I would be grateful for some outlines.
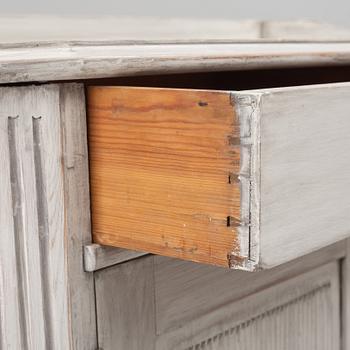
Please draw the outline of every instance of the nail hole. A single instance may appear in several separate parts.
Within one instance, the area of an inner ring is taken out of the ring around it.
[[[208,106],[208,103],[206,102],[200,101],[199,100],[198,105],[202,107],[207,106]]]
[[[230,227],[231,225],[231,217],[229,216],[227,216],[227,227]]]

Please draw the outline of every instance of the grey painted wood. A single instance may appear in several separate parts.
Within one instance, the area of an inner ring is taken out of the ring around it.
[[[350,159],[350,155],[346,150],[350,150],[350,121],[348,113],[350,106],[350,83],[272,90],[262,96],[261,103],[261,228],[260,247],[261,266],[272,266],[285,262],[342,239],[350,235]]]
[[[147,254],[147,253],[112,247],[102,246],[98,244],[89,244],[84,247],[84,263],[85,271],[92,272],[104,268],[127,261]]]
[[[345,255],[344,241],[291,263],[270,270],[252,274],[241,271],[234,271],[157,256],[147,256],[100,270],[95,273],[99,340],[99,346],[105,350],[118,349],[144,350],[167,349],[243,349],[293,349],[297,348],[302,350],[339,349],[340,337],[340,313],[339,259]]]
[[[240,170],[239,174],[240,192],[240,224],[239,229],[240,251],[239,255],[245,258],[243,262],[234,260],[235,252],[231,253],[232,257],[229,261],[230,268],[235,269],[254,270],[259,258],[259,240],[260,218],[260,106],[260,95],[256,94],[232,93],[231,99],[240,123]]]
[[[42,86],[10,87],[0,89],[1,156],[1,178],[0,187],[2,208],[0,216],[1,237],[0,242],[0,347],[4,349],[23,349],[27,350],[56,349],[96,349],[95,319],[93,303],[93,281],[91,275],[89,283],[81,284],[84,274],[82,260],[82,244],[88,243],[89,231],[89,222],[86,139],[84,135],[85,117],[82,85],[44,85]]]
[[[346,248],[343,241],[283,265],[268,270],[252,273],[241,271],[235,271],[201,264],[197,264],[176,259],[171,259],[164,257],[155,257],[155,288],[157,304],[157,327],[158,333],[163,333],[171,329],[176,328],[209,312],[223,305],[239,300],[245,296],[258,292],[263,289],[277,284],[282,281],[296,276],[324,264],[344,257],[346,253]]]
[[[95,273],[98,326],[98,331],[99,347],[104,350],[127,349],[129,350],[154,349],[155,333],[155,314],[153,256],[148,256],[102,270]]]
[[[78,350],[95,350],[97,342],[94,285],[93,274],[85,273],[83,263],[83,246],[91,243],[91,240],[89,182],[86,118],[84,91],[83,84],[59,84],[61,121],[61,130],[63,149],[63,171],[64,193],[64,204],[65,230],[59,233],[65,235],[67,267],[66,273],[68,281],[70,328],[71,349]]]
[[[198,349],[227,350],[231,349],[288,350],[298,349],[303,350],[318,349],[316,350],[340,349],[339,274],[338,263],[334,262],[263,290],[255,294],[247,296],[236,302],[226,304],[221,307],[213,309],[208,313],[171,331],[158,335],[155,349],[184,349],[191,350]]]
[[[0,68],[0,83],[39,81],[67,80],[127,76],[145,74],[198,72],[209,71],[269,68],[327,66],[350,64],[350,43],[221,43],[217,42],[177,43],[125,43],[118,41],[110,41],[104,42],[94,41],[92,42],[59,42],[12,45],[6,44],[1,45]]]
[[[267,268],[287,262],[350,236],[350,191],[350,156],[346,150],[350,149],[350,120],[347,112],[350,107],[350,83],[343,83],[249,91],[233,93],[237,113],[241,119],[248,115],[252,137],[248,139],[250,154],[250,219],[249,226],[250,262],[242,268],[252,269],[252,265],[261,268]]]
[[[341,304],[342,310],[342,350],[350,350],[350,330],[349,332],[350,326],[350,239],[348,239],[345,244],[346,248],[346,254],[345,258],[342,262],[342,306]]]
[[[66,288],[64,246],[64,221],[63,210],[64,206],[61,159],[59,93],[57,85],[46,87],[0,88],[0,95],[3,152],[1,173],[5,175],[0,185],[5,195],[5,212],[2,217],[1,228],[2,236],[1,249],[1,288],[5,294],[1,306],[2,347],[10,349],[57,349],[69,347],[68,326],[68,296]],[[14,327],[11,331],[7,327]],[[60,305],[56,304],[59,299]]]

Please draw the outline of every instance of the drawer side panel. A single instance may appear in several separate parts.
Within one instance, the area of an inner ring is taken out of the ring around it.
[[[89,87],[88,94],[89,132],[93,231],[95,243],[150,252],[215,265],[227,266],[230,252],[241,257],[241,250],[238,229],[241,224],[240,199],[240,180],[241,152],[239,120],[232,105],[230,94],[226,92],[112,87]]]

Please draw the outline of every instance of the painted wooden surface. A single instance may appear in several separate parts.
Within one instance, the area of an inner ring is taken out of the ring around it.
[[[182,325],[191,322],[215,309],[233,302],[237,302],[247,295],[257,293],[265,288],[272,286],[329,262],[342,258],[347,254],[343,241],[319,251],[274,268],[256,273],[249,273],[242,271],[234,271],[211,266],[162,257],[155,257],[155,276],[157,307],[158,333],[165,333]]]
[[[61,158],[59,95],[57,86],[44,88],[4,88],[0,89],[1,99],[1,145],[2,203],[5,209],[1,211],[1,277],[2,303],[1,308],[2,348],[13,349],[43,349],[47,347],[58,349],[62,346],[69,348],[68,326],[68,297],[66,286],[64,248],[64,209],[63,186],[61,171]],[[53,220],[55,225],[49,225]],[[57,300],[61,301],[59,306]]]
[[[350,239],[347,239],[344,243],[346,250],[346,254],[345,259],[342,260],[342,276],[341,274],[342,282],[341,296],[342,300],[341,308],[342,314],[342,330],[341,328],[342,334],[342,350],[350,350]]]
[[[1,199],[0,222],[0,348],[12,350],[67,349],[96,349],[95,323],[92,276],[82,277],[83,271],[81,262],[82,256],[76,246],[89,242],[90,237],[88,212],[85,212],[88,196],[86,146],[84,135],[85,117],[82,85],[48,85],[44,86],[9,87],[0,89],[1,157],[1,170],[0,195]],[[84,210],[83,217],[79,210]],[[81,132],[82,138],[76,135]]]
[[[350,106],[350,83],[336,84],[268,90],[262,93],[260,100],[261,155],[260,242],[260,266],[270,267],[306,254],[350,235],[350,155],[347,151],[350,147],[350,121],[348,113]]]
[[[325,251],[310,255],[295,263],[257,274],[249,274],[239,271],[226,271],[220,268],[206,266],[189,262],[182,262],[178,265],[176,259],[153,256],[139,259],[98,271],[96,281],[98,325],[101,336],[99,346],[106,350],[115,349],[117,344],[129,349],[197,349],[201,348],[220,349],[231,349],[235,346],[241,349],[318,349],[340,349],[339,274],[339,266],[337,261],[318,267],[331,259],[335,259],[345,253],[343,247],[339,244],[330,255]],[[164,306],[171,301],[186,310],[187,316],[171,321],[161,317]],[[208,269],[225,272],[226,276],[218,274],[209,275],[208,280],[213,277],[212,285],[216,287],[203,293],[199,287],[209,288],[209,284],[203,281]],[[196,301],[196,295],[200,300],[206,293],[206,301],[200,304]],[[135,305],[133,293],[138,293],[139,304]],[[153,289],[147,286],[146,281],[154,281]],[[138,344],[137,335],[146,342],[142,345]],[[146,307],[150,308],[141,314],[138,310]],[[228,273],[232,281],[226,285]],[[163,275],[163,281],[159,282],[159,273]],[[148,330],[143,326],[147,320],[149,326]],[[132,311],[123,316],[128,307]],[[135,327],[130,326],[130,317]],[[222,298],[222,293],[226,294],[228,298]],[[163,267],[170,269],[166,274]],[[133,279],[133,288],[129,285]],[[232,292],[231,298],[227,290]],[[157,326],[153,330],[150,325]],[[179,288],[172,289],[177,284]],[[135,320],[133,315],[139,315]],[[198,274],[194,272],[198,268]]]
[[[228,350],[236,347],[240,349],[275,350],[285,349],[316,350],[340,349],[339,279],[338,263],[334,262],[314,270],[252,295],[246,297],[238,301],[216,309],[201,317],[177,329],[158,337],[156,349],[195,349],[199,347],[203,349]]]
[[[154,289],[155,287],[153,275],[153,256],[138,259],[119,265],[118,268],[113,267],[102,270],[95,274],[96,288],[96,295],[101,296],[96,301],[96,309],[99,316],[98,329],[99,348],[104,349],[125,349],[132,350],[145,349],[149,350],[154,349],[156,329]]]
[[[350,31],[346,28],[340,28],[327,24],[302,21],[275,22],[251,20],[242,21],[141,18],[97,17],[93,18],[48,16],[0,16],[0,83],[83,79],[163,73],[251,69],[285,67],[290,67],[350,64]]]
[[[102,246],[98,244],[90,244],[84,246],[84,267],[85,271],[90,272],[96,271],[103,268],[107,267],[140,257],[148,253],[135,251],[127,249],[118,248],[106,246]]]
[[[88,92],[88,112],[93,231],[94,242],[101,244],[161,254],[201,262],[225,266],[229,265],[228,256],[235,255],[238,259],[243,258],[238,234],[241,224],[241,210],[240,203],[242,194],[240,176],[244,176],[240,163],[241,153],[239,121],[235,115],[229,93],[224,92],[106,87],[89,87]]]
[[[14,45],[6,44],[0,45],[1,50],[0,63],[0,84],[20,82],[88,79],[138,75],[178,73],[211,71],[246,70],[264,68],[280,68],[330,66],[337,66],[350,64],[350,43],[229,43],[209,42],[185,43],[127,43],[113,41],[101,42],[62,42],[38,43]]]
[[[84,245],[90,244],[92,240],[91,229],[88,160],[85,99],[85,92],[82,84],[60,84],[60,100],[62,151],[61,158],[63,169],[64,190],[63,188],[65,209],[64,213],[65,223],[64,240],[65,238],[66,277],[68,282],[69,308],[68,312],[69,318],[70,350],[95,350],[97,340],[95,306],[95,299],[93,274],[85,273],[83,263],[83,253]],[[59,307],[59,300],[56,307]]]

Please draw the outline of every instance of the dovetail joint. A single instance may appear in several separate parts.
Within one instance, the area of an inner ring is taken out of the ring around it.
[[[228,263],[231,268],[245,269],[254,270],[258,260],[257,243],[257,238],[259,223],[259,204],[258,195],[260,150],[259,131],[259,120],[260,96],[256,94],[232,93],[231,100],[239,119],[240,129],[240,170],[238,178],[240,185],[241,198],[240,203],[241,212],[240,219],[240,225],[238,229],[240,242],[240,250],[239,254],[235,251],[228,254]]]

